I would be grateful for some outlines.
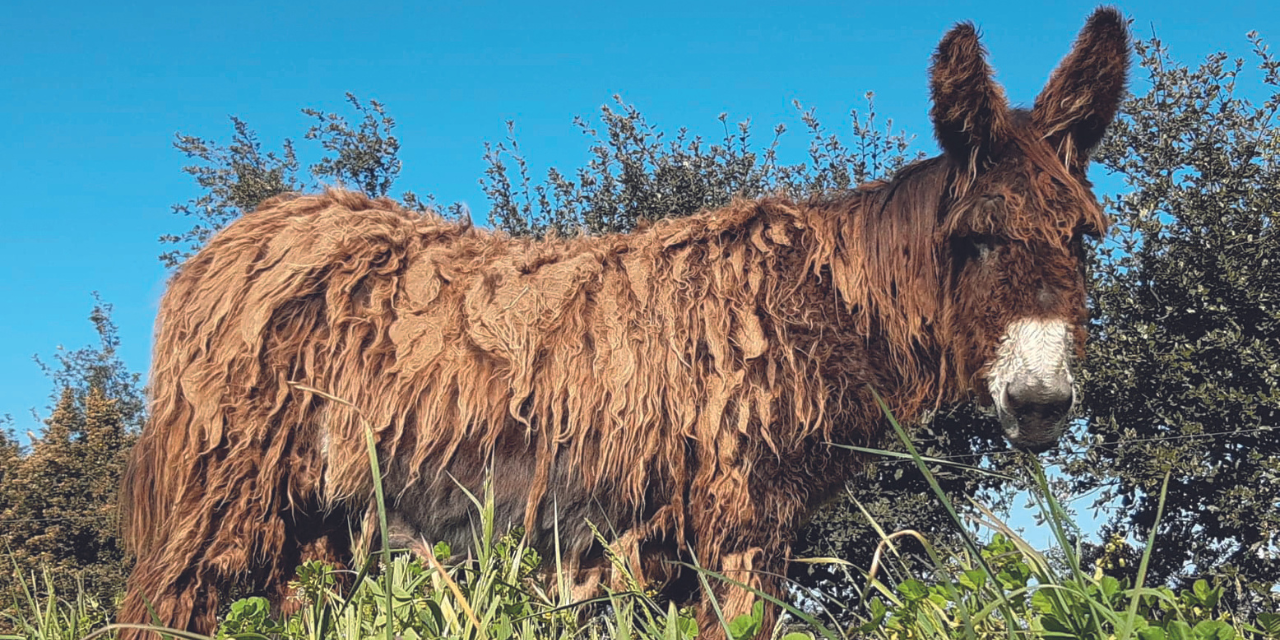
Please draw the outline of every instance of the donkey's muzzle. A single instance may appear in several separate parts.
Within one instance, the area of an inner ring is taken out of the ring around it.
[[[1042,452],[1052,447],[1064,432],[1075,397],[1072,369],[1073,349],[1072,327],[1065,320],[1053,318],[1024,318],[1010,323],[1001,339],[988,373],[988,389],[1007,439],[1014,447],[1035,453]]]

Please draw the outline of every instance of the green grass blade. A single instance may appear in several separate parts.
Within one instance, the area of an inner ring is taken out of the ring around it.
[[[919,456],[920,460],[929,463],[952,467],[1012,482],[1015,478],[992,470],[939,458],[924,456]],[[839,448],[886,457],[905,460],[913,460],[914,458],[911,454],[880,449],[835,443],[828,443],[833,447]]]
[[[1124,628],[1120,630],[1118,640],[1127,640],[1134,627],[1137,615],[1137,610],[1141,600],[1144,582],[1159,525],[1163,517],[1167,496],[1167,492],[1171,471],[1165,474],[1162,484],[1156,516],[1147,540],[1136,578],[1132,597],[1127,612]]]
[[[758,589],[754,588],[714,571],[699,566],[681,562],[680,564],[695,570],[706,589],[710,592],[706,576],[711,576],[723,582],[743,589],[785,610],[810,625],[829,640],[840,640],[834,633],[814,617],[785,602]],[[712,602],[718,615],[723,622],[723,615],[718,605]],[[727,635],[729,631],[726,624],[725,629]]]

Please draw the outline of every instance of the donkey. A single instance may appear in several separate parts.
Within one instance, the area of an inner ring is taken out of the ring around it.
[[[833,443],[872,445],[886,428],[872,388],[906,421],[944,403],[972,399],[995,410],[1010,444],[1037,453],[1056,444],[1072,408],[1086,334],[1085,237],[1103,234],[1107,223],[1086,175],[1089,156],[1118,110],[1130,66],[1127,25],[1118,10],[1096,10],[1030,110],[1010,108],[971,23],[954,26],[939,43],[930,71],[933,127],[943,154],[907,166],[891,179],[799,201],[773,196],[661,222],[634,233],[537,241],[516,239],[340,190],[275,198],[220,232],[173,276],[159,313],[150,398],[151,415],[124,478],[125,539],[136,558],[120,620],[150,622],[149,606],[167,626],[209,633],[225,590],[244,583],[286,604],[293,569],[307,559],[346,563],[360,544],[350,533],[368,520],[374,481],[366,455],[365,426],[372,428],[397,534],[465,550],[472,543],[468,498],[490,474],[499,523],[522,524],[529,543],[549,555],[558,549],[583,593],[605,578],[608,564],[590,523],[616,535],[613,551],[630,563],[637,577],[677,599],[696,600],[703,637],[723,637],[716,608],[674,560],[693,561],[747,586],[780,596],[793,538],[813,509],[839,490],[863,460]],[[726,618],[750,610],[753,594],[731,583],[714,581],[712,592]]]

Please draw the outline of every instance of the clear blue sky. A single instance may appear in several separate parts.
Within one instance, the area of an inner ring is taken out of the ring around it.
[[[157,237],[190,227],[169,208],[199,193],[179,168],[186,162],[171,146],[176,131],[226,142],[231,114],[249,121],[269,150],[306,130],[303,106],[343,112],[343,92],[383,101],[398,120],[405,168],[395,193],[408,189],[470,204],[477,221],[488,211],[479,186],[484,142],[502,140],[505,120],[515,119],[520,142],[537,169],[577,167],[586,157],[587,140],[570,124],[575,114],[592,117],[616,92],[668,132],[684,126],[710,137],[718,135],[717,113],[753,120],[761,142],[776,122],[790,125],[784,160],[800,161],[806,141],[791,100],[813,107],[830,129],[845,131],[849,109],[863,108],[862,93],[875,90],[879,110],[917,137],[917,147],[934,154],[927,117],[926,66],[936,41],[955,21],[974,20],[981,28],[998,74],[1014,101],[1030,103],[1095,4],[1063,1],[1046,8],[1018,2],[880,2],[409,3],[261,2],[48,2],[19,2],[5,9],[0,54],[0,181],[5,198],[0,236],[0,414],[13,413],[18,433],[40,427],[30,409],[46,416],[50,384],[31,360],[35,353],[50,359],[59,344],[73,349],[94,341],[89,315],[94,289],[115,306],[126,362],[136,371],[147,369],[152,324],[165,279]],[[1143,2],[1122,3],[1141,37],[1157,31],[1179,60],[1192,64],[1216,49],[1246,55],[1245,32],[1256,28],[1273,43],[1280,42],[1280,12],[1264,3]]]

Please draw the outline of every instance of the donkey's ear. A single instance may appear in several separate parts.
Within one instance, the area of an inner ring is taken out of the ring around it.
[[[1082,167],[1114,118],[1126,90],[1130,60],[1130,40],[1126,21],[1117,9],[1102,6],[1092,14],[1078,36],[1071,52],[1059,65],[1036,100],[1031,116],[1032,123],[1059,153],[1068,166]]]
[[[991,155],[1010,137],[1011,119],[1005,92],[994,80],[992,71],[985,59],[986,54],[972,23],[957,24],[945,35],[933,57],[930,73],[930,85],[933,104],[930,113],[939,144],[953,159],[972,167]]]

